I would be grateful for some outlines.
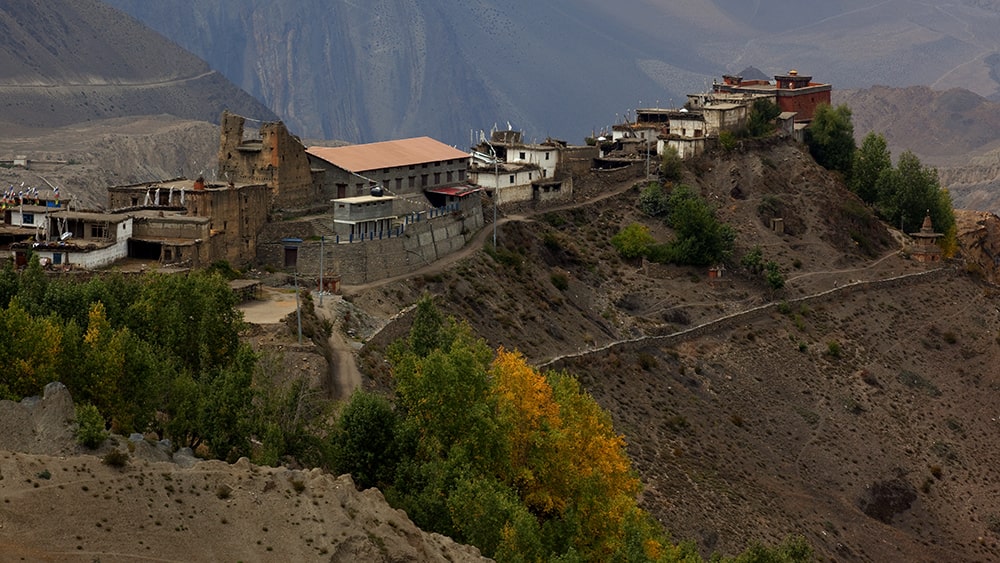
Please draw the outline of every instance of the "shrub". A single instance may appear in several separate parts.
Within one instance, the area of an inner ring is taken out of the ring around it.
[[[724,150],[729,151],[735,149],[737,144],[737,140],[735,134],[728,130],[724,130],[719,133],[719,139],[720,145]]]
[[[647,255],[650,248],[655,242],[655,240],[647,227],[637,223],[632,223],[611,238],[611,242],[622,257],[626,259],[636,259]]]
[[[569,284],[568,278],[565,273],[557,272],[550,275],[551,282],[555,288],[561,291],[567,291]]]
[[[656,182],[651,182],[640,192],[638,205],[642,212],[652,217],[659,217],[667,215],[669,210],[668,201],[668,195],[664,190],[662,185]]]
[[[768,261],[765,265],[765,279],[772,290],[778,290],[784,287],[785,279],[781,273],[777,264],[772,261]]]
[[[655,357],[650,354],[646,353],[641,353],[638,358],[639,364],[642,369],[646,371],[650,371],[657,366],[657,361]]]
[[[827,349],[827,355],[833,358],[840,358],[842,352],[840,344],[836,341],[829,341]]]
[[[130,458],[128,453],[114,449],[105,454],[102,460],[105,465],[116,468],[122,468],[126,466]]]
[[[217,499],[224,500],[231,498],[232,488],[224,484],[217,487],[216,492]]]
[[[661,177],[668,181],[677,182],[681,180],[683,169],[683,165],[682,160],[675,148],[667,146],[664,150],[661,160]]]
[[[82,445],[88,448],[93,449],[97,448],[108,436],[104,420],[99,411],[94,405],[88,404],[81,404],[76,407],[76,417],[78,426],[76,432],[77,442]]]

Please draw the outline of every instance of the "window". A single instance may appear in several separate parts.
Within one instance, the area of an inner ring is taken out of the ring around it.
[[[421,177],[421,187],[425,187],[428,185],[428,181],[429,175],[427,174],[422,174]]]
[[[435,172],[434,175],[434,184],[437,185],[441,183],[441,173],[439,172]]]
[[[510,175],[509,178],[509,182],[510,184],[514,184],[515,182],[515,175]]]
[[[551,153],[547,152],[545,154],[545,160],[549,160],[550,156],[550,154]]]
[[[526,153],[524,152],[519,152],[519,159],[521,160],[525,160],[526,158]]]
[[[529,172],[529,181],[533,179],[533,173],[531,172]]]
[[[63,254],[64,253],[54,253],[52,257],[52,262],[54,265],[58,265],[62,264]]]
[[[402,189],[402,178],[396,178],[395,181],[395,189],[398,191]]]
[[[466,170],[462,169],[463,170],[459,170],[459,180],[460,182],[464,182],[466,178]]]
[[[408,187],[410,188],[414,188],[415,186],[415,176],[409,176],[408,179]]]
[[[22,216],[22,224],[25,225],[30,225],[34,224],[34,214],[32,213],[23,213]]]
[[[93,224],[90,227],[90,238],[106,238],[108,235],[107,225]]]
[[[447,171],[446,174],[446,182],[448,183],[452,183],[453,181],[453,171]]]
[[[138,197],[132,197],[131,200],[131,206],[136,207],[134,206],[138,206]]]

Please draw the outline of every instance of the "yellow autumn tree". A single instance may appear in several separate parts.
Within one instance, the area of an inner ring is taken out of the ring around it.
[[[626,455],[624,438],[614,432],[610,417],[570,375],[555,373],[544,376],[529,365],[521,354],[500,348],[492,365],[493,385],[499,417],[508,433],[513,487],[520,492],[523,501],[533,513],[577,523],[571,541],[575,549],[589,560],[602,560],[619,551],[623,544],[626,519],[640,513],[635,500],[641,486]]]
[[[0,398],[20,399],[22,397],[39,393],[47,383],[59,380],[58,365],[62,331],[57,322],[50,318],[33,318],[21,305],[15,297],[8,308],[0,310]]]
[[[564,511],[567,502],[566,491],[552,482],[551,449],[556,447],[556,429],[560,428],[559,408],[553,399],[551,388],[542,375],[531,367],[520,353],[508,351],[500,347],[492,364],[493,388],[497,401],[498,418],[505,427],[510,447],[510,466],[512,474],[509,479],[522,494],[524,503],[532,510],[541,514]]]

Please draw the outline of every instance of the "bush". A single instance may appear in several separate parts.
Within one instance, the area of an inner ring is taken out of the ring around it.
[[[561,291],[567,291],[569,284],[568,278],[565,273],[557,272],[550,275],[551,282],[555,288]]]
[[[646,214],[652,217],[659,217],[667,215],[669,210],[668,201],[668,195],[664,190],[661,184],[655,182],[651,182],[640,192],[638,204],[641,211]]]
[[[122,468],[126,466],[130,458],[129,454],[116,449],[110,451],[104,456],[102,460],[105,465],[116,468]]]
[[[683,165],[682,160],[675,148],[668,146],[665,149],[661,158],[661,177],[668,181],[677,182],[682,179]]]
[[[833,358],[840,358],[842,351],[840,344],[836,341],[828,341],[827,355]]]
[[[94,405],[88,404],[81,404],[76,407],[76,418],[78,426],[76,432],[76,438],[78,443],[90,449],[94,449],[101,445],[108,436],[104,420],[99,411]]]
[[[724,150],[729,151],[735,149],[737,144],[737,140],[735,134],[728,130],[724,130],[719,133],[719,139],[720,145]]]
[[[651,246],[655,243],[655,240],[647,227],[637,223],[632,223],[617,234],[612,237],[611,242],[622,257],[626,259],[636,259],[647,255]]]

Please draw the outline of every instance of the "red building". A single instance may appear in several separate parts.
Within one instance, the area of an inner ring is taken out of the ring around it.
[[[718,93],[769,95],[774,96],[776,104],[782,112],[795,112],[795,122],[811,121],[817,107],[821,104],[831,104],[832,85],[823,83],[812,82],[812,77],[800,75],[796,70],[791,70],[785,75],[775,75],[773,83],[766,80],[744,80],[739,76],[723,75],[723,82],[715,84],[713,90]]]

